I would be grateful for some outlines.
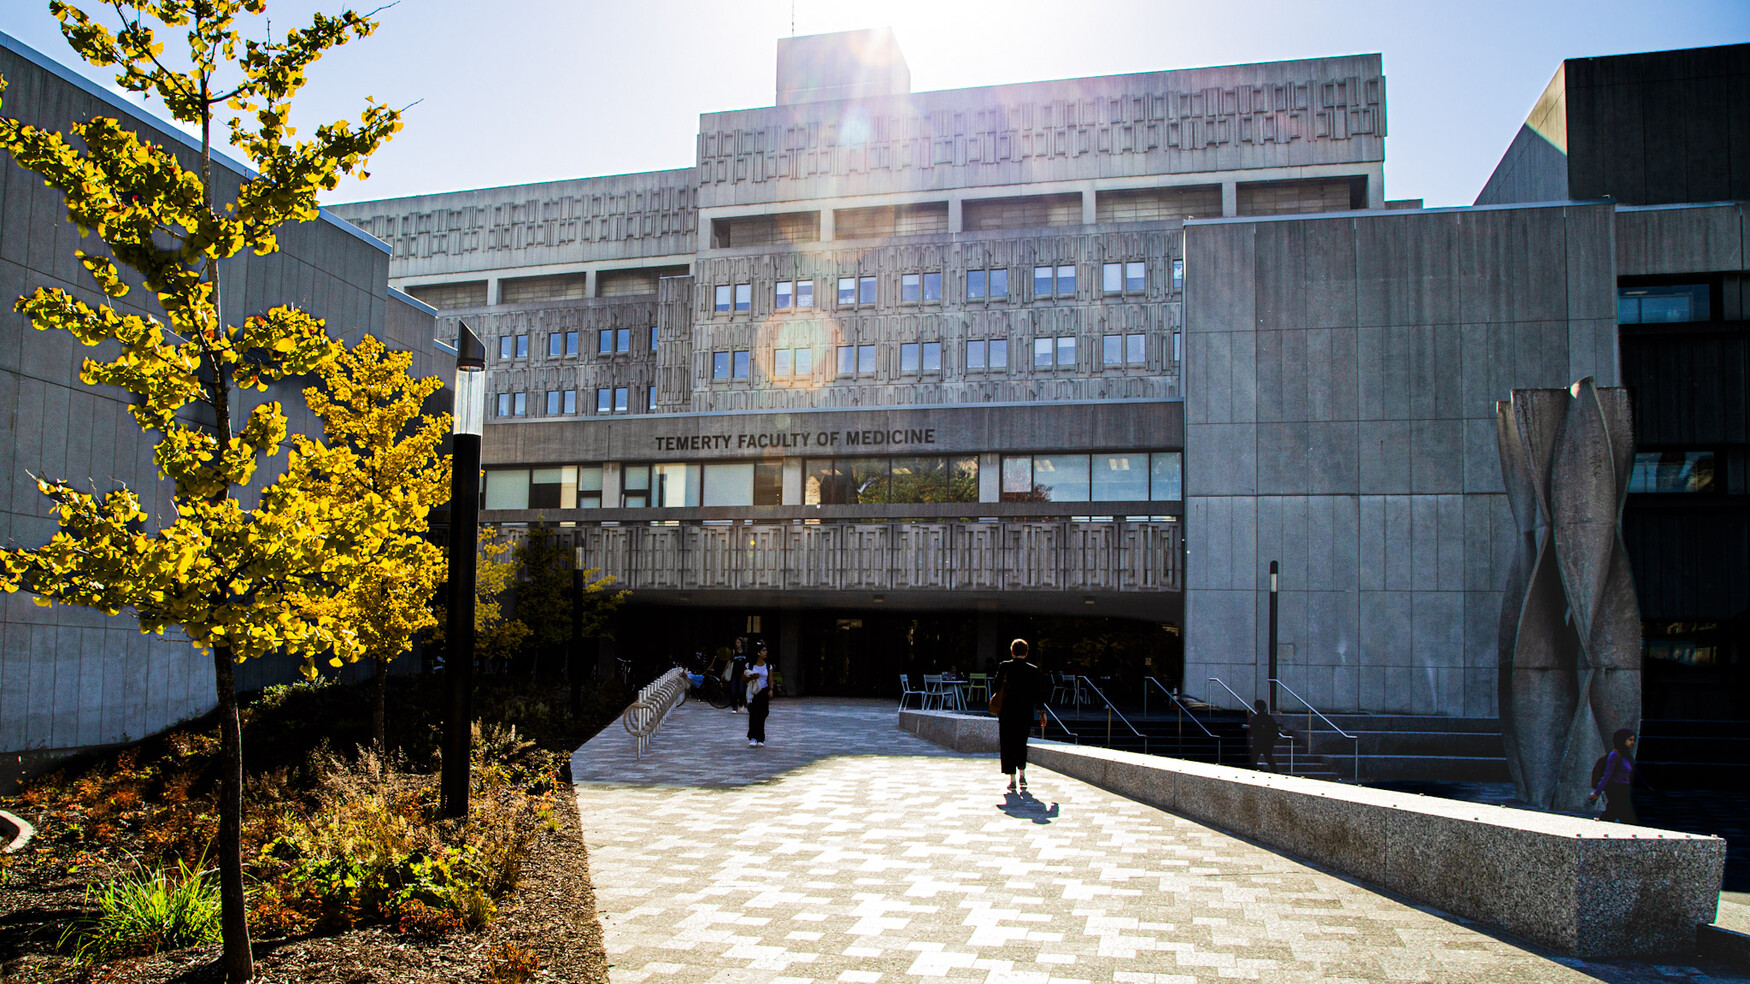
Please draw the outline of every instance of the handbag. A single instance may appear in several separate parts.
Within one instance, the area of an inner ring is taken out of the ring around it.
[[[988,713],[992,715],[1000,715],[1004,700],[1007,684],[1007,677],[1005,676],[1003,686],[996,691],[990,698],[988,704]]]

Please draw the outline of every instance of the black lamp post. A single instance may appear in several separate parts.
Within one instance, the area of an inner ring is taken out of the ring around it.
[[[448,578],[450,591],[446,628],[449,650],[446,661],[447,695],[441,783],[444,814],[453,817],[465,816],[469,811],[471,744],[471,707],[475,626],[476,547],[479,505],[481,442],[485,412],[485,347],[465,324],[460,324],[455,387]]]

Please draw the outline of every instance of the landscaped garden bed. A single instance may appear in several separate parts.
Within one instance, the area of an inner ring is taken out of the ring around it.
[[[590,688],[580,715],[570,715],[566,691],[488,683],[478,690],[473,798],[466,820],[441,820],[437,759],[440,683],[423,678],[392,681],[387,753],[369,750],[369,687],[338,685],[275,687],[244,705],[246,773],[244,858],[258,981],[352,984],[374,981],[606,981],[606,963],[567,765],[570,753],[622,708],[625,694],[614,684]],[[218,821],[213,803],[218,737],[213,721],[200,721],[38,778],[0,804],[36,827],[36,838],[21,852],[0,858],[0,981],[220,982],[216,880],[202,872]]]

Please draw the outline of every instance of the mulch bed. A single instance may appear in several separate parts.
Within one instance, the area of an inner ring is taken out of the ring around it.
[[[499,902],[499,917],[482,932],[413,937],[378,925],[337,934],[258,939],[253,943],[258,981],[264,984],[358,984],[540,980],[606,984],[608,969],[576,804],[567,775],[553,810],[560,829],[542,832],[523,863],[522,875],[513,897]],[[102,874],[88,867],[74,874],[46,866],[13,868],[10,883],[0,888],[0,984],[61,981],[136,984],[223,984],[216,946],[181,950],[74,970],[53,950],[63,928],[82,910],[85,885]],[[540,960],[534,977],[517,976],[507,958],[531,955]],[[22,813],[33,824],[40,819]]]

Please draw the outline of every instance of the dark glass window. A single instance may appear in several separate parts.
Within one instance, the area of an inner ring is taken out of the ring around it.
[[[841,459],[836,463],[840,474],[847,477],[852,491],[855,497],[854,502],[860,504],[880,504],[892,501],[890,488],[889,461],[885,458],[860,458],[856,459]]]
[[[769,505],[782,505],[782,464],[778,462],[758,462],[754,464],[752,498],[752,504],[756,506]]]
[[[1635,493],[1703,493],[1716,491],[1720,487],[1717,481],[1716,459],[1713,451],[1654,451],[1636,452],[1629,491]]]
[[[1710,320],[1710,290],[1707,284],[1677,285],[1618,288],[1618,319],[1620,324],[1653,324],[1703,322]]]

